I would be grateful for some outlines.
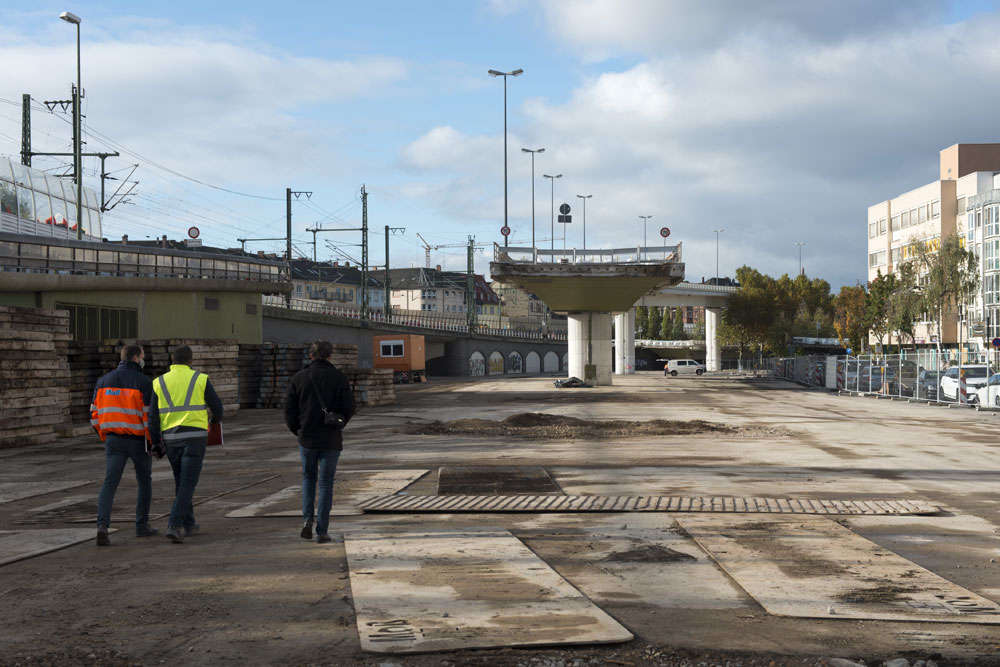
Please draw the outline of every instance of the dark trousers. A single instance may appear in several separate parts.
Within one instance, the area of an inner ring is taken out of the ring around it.
[[[105,443],[106,463],[106,472],[104,482],[99,495],[97,524],[99,529],[106,529],[110,526],[113,501],[127,461],[131,458],[135,471],[137,484],[136,527],[145,526],[148,522],[151,497],[151,456],[146,452],[145,441],[126,438],[119,438],[109,434]]]
[[[172,469],[175,482],[175,497],[168,522],[168,528],[191,528],[196,524],[193,509],[193,496],[200,477],[206,448],[206,435],[175,442],[167,446],[167,456]]]
[[[302,491],[302,513],[304,521],[316,521],[316,533],[321,536],[328,533],[329,517],[332,506],[333,482],[341,450],[333,449],[312,449],[300,446],[300,452],[303,470]],[[317,483],[319,492],[318,505],[314,513],[314,507],[316,503]]]

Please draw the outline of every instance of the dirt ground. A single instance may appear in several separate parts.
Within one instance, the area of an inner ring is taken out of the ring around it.
[[[938,665],[1000,664],[1000,626],[775,617],[769,614],[676,531],[669,515],[361,515],[336,518],[333,544],[319,545],[299,539],[297,519],[225,518],[225,514],[299,482],[296,446],[276,410],[253,410],[226,422],[227,446],[207,457],[195,509],[203,533],[180,545],[132,534],[135,483],[127,469],[116,499],[113,547],[98,549],[92,541],[0,567],[0,664],[123,664],[539,665],[833,665],[832,657],[878,664],[887,659],[932,660]],[[396,405],[365,410],[348,427],[340,469],[427,469],[429,473],[406,489],[411,494],[436,494],[439,468],[499,466],[542,469],[566,494],[760,495],[823,498],[922,498],[946,508],[940,517],[851,517],[840,521],[870,540],[984,597],[1000,601],[1000,442],[993,414],[830,395],[785,384],[718,377],[667,378],[642,372],[605,387],[578,391],[554,389],[547,378],[440,381],[400,388]],[[637,637],[617,646],[475,650],[411,656],[368,655],[360,650],[342,534],[358,531],[442,528],[504,528]],[[104,465],[102,449],[91,437],[0,452],[0,481],[89,480],[85,486],[0,504],[0,531],[93,525],[72,522],[93,516]],[[153,516],[167,512],[174,487],[166,460],[154,462]],[[884,598],[901,594],[905,581],[893,588],[873,589]]]

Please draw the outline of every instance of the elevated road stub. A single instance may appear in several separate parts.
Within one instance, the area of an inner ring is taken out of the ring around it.
[[[535,294],[554,311],[568,314],[568,375],[584,379],[596,385],[610,385],[612,366],[612,313],[628,312],[641,296],[657,289],[679,283],[684,277],[684,266],[681,260],[681,245],[665,247],[559,251],[495,246],[494,260],[491,264],[491,274],[497,280],[514,284],[527,292]]]

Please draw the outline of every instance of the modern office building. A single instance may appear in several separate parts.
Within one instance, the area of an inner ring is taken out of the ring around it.
[[[982,351],[993,337],[1000,335],[997,313],[1000,282],[1000,188],[1000,144],[956,144],[939,152],[939,179],[868,207],[868,279],[873,281],[879,273],[883,275],[897,271],[900,265],[915,258],[917,242],[926,242],[932,249],[939,246],[942,239],[957,233],[979,259],[983,280],[981,293],[962,309],[961,322],[958,308],[943,317],[940,345],[955,347],[960,341],[965,349]],[[919,346],[936,345],[937,323],[925,321],[917,323],[914,342]],[[898,335],[891,334],[887,342],[899,343]]]

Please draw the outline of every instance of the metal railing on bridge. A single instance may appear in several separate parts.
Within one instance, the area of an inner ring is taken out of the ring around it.
[[[286,302],[284,297],[269,295],[263,297],[263,305],[369,322],[377,324],[402,326],[422,329],[437,333],[470,333],[469,325],[464,316],[457,317],[419,311],[394,309],[388,318],[383,309],[372,309],[365,315],[360,307],[354,304],[343,304],[304,299],[293,298]],[[558,330],[530,329],[503,327],[487,322],[477,324],[471,333],[478,335],[488,335],[520,340],[563,342],[567,339],[567,332]]]
[[[504,263],[532,264],[543,263],[570,264],[659,264],[669,262],[680,262],[682,247],[680,243],[669,246],[655,246],[603,249],[546,249],[534,247],[507,247],[494,243],[494,261]]]

